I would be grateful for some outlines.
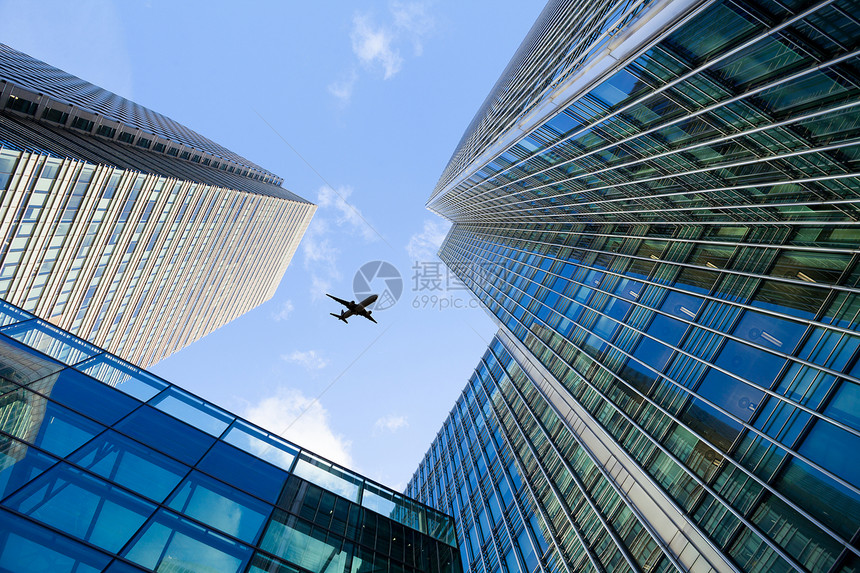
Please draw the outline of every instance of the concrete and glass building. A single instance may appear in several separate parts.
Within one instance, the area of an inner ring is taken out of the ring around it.
[[[0,44],[0,297],[138,364],[151,365],[272,297],[314,212],[316,206],[281,187],[282,179],[172,120],[13,49]]]
[[[495,319],[500,329],[406,490],[408,494],[454,515],[467,572],[682,571],[860,571],[860,226],[860,7],[855,1],[556,1],[550,2],[466,132],[429,201],[429,208],[454,222],[439,254]]]
[[[0,301],[0,571],[13,573],[161,572],[266,573],[458,573],[462,571],[451,518],[284,440],[21,310]]]

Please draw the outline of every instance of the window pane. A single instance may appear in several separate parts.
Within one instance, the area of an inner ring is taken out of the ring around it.
[[[792,459],[775,483],[778,490],[848,541],[860,525],[860,497],[799,459]]]
[[[216,477],[250,493],[274,503],[277,499],[288,474],[281,470],[223,442],[217,442],[196,467]]]
[[[4,326],[15,323],[21,322],[35,318],[34,316],[4,301],[0,300],[0,326]]]
[[[113,356],[106,354],[102,354],[76,366],[81,371],[121,391],[142,401],[146,401],[163,389],[169,386],[165,382]]]
[[[60,457],[64,457],[82,445],[104,429],[101,425],[91,421],[39,395],[22,388],[15,394],[16,408],[19,418],[15,428],[14,437],[28,441]]]
[[[159,395],[148,402],[160,410],[188,423],[194,427],[219,437],[234,419],[232,416],[175,387],[169,387]]]
[[[149,569],[167,571],[217,571],[221,573],[241,572],[252,554],[250,548],[201,527],[166,510],[160,510],[139,535],[124,552],[125,557]]]
[[[845,455],[846,452],[860,452],[860,438],[819,418],[816,422],[807,436],[797,451],[851,484],[860,484],[860,458],[856,455]]]
[[[41,570],[53,573],[98,573],[107,565],[111,558],[101,553],[0,509],[0,563],[5,571],[23,572],[34,570],[34,564],[39,564]]]
[[[69,459],[77,464],[154,500],[159,502],[163,501],[190,470],[188,467],[170,458],[113,431],[108,430],[77,451]]]
[[[286,470],[291,471],[298,449],[277,436],[273,435],[240,420],[237,420],[224,436],[223,440],[238,447],[255,456]]]
[[[20,491],[5,501],[4,505],[87,541],[113,552],[119,551],[154,510],[155,506],[68,465],[63,462],[38,477]]]
[[[763,392],[749,385],[723,374],[717,370],[711,369],[703,380],[698,390],[698,394],[714,403],[743,421],[748,421],[764,396]]]
[[[37,380],[42,379],[63,369],[62,365],[46,358],[23,346],[5,337],[0,336],[0,368],[2,372],[2,378],[21,385],[26,385]]]
[[[363,480],[359,477],[335,466],[329,462],[316,457],[306,452],[302,452],[295,470],[296,475],[342,496],[351,501],[358,502],[359,487]]]
[[[272,508],[268,505],[248,495],[197,472],[193,472],[180,486],[168,502],[169,507],[248,542],[253,543],[259,534]]]
[[[42,453],[26,444],[0,434],[0,501],[4,498],[35,477],[43,472],[58,461],[54,458]]]
[[[23,323],[1,327],[0,332],[66,364],[72,365],[100,353],[99,349],[57,328],[50,324],[37,319]]]
[[[42,393],[54,400],[63,404],[78,412],[95,419],[106,425],[111,425],[140,405],[139,402],[122,394],[91,378],[71,369],[64,369],[58,376],[56,380],[49,389]]]
[[[116,429],[187,464],[192,465],[198,461],[215,440],[210,436],[148,406],[144,405],[115,426]]]
[[[346,554],[342,549],[342,540],[325,532],[322,528],[314,527],[308,523],[277,509],[260,544],[262,549],[310,571],[329,571],[336,572],[345,570]]]

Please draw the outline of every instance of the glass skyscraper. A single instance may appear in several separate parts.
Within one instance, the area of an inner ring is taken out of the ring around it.
[[[317,207],[281,187],[281,178],[166,117],[0,43],[0,296],[71,332],[139,364],[151,365],[271,298]]]
[[[860,5],[855,1],[551,1],[465,133],[430,200],[429,208],[454,222],[439,255],[486,307],[500,329],[406,490],[408,494],[455,516],[466,570],[471,572],[522,571],[860,571],[860,229]]]
[[[462,572],[452,518],[310,453],[15,307],[0,301],[0,571],[12,573],[162,572],[263,573],[457,573]]]

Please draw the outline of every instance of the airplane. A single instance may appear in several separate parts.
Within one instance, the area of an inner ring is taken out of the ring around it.
[[[357,304],[353,301],[348,301],[338,298],[326,293],[327,296],[347,307],[347,310],[342,311],[340,315],[332,313],[330,314],[347,324],[346,318],[353,316],[362,316],[377,324],[377,321],[371,315],[371,311],[365,308],[374,303],[377,299],[379,295],[373,294]]]

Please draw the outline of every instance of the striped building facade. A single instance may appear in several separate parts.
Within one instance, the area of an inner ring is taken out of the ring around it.
[[[139,364],[151,365],[271,298],[316,208],[311,203],[282,188],[280,178],[172,120],[10,48],[0,45],[0,232],[0,296],[73,333]]]
[[[408,494],[455,515],[465,569],[472,571],[860,571],[860,335],[860,164],[860,7],[855,1],[660,1],[611,2],[551,1],[459,144],[428,205],[454,223],[439,255],[483,304],[501,328],[406,490]]]

